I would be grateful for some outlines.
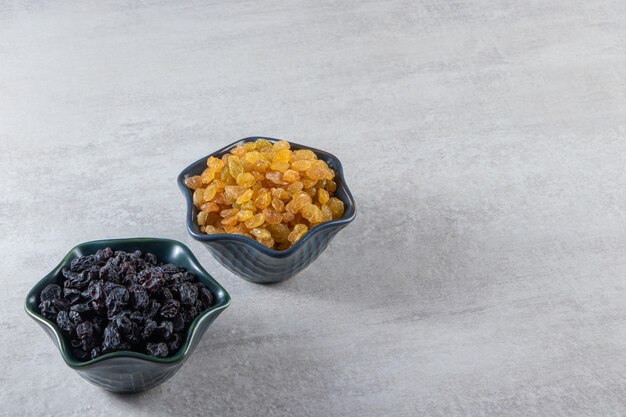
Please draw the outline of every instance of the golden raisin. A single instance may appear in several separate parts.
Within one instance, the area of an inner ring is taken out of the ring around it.
[[[256,149],[256,144],[253,142],[246,142],[246,143],[242,145],[244,149],[248,152],[253,151]]]
[[[276,224],[270,224],[266,226],[267,230],[271,233],[272,237],[276,242],[281,243],[286,242],[289,234],[290,230],[288,226],[282,223]]]
[[[297,171],[290,169],[289,169],[284,172],[283,176],[283,180],[289,183],[293,183],[299,180],[300,179],[300,175]]]
[[[200,211],[197,216],[197,221],[199,225],[204,226],[206,223],[208,212],[202,211]]]
[[[329,199],[328,205],[332,213],[333,219],[337,219],[341,218],[344,212],[344,203],[336,197],[333,197]]]
[[[319,203],[323,205],[327,203],[328,202],[330,197],[328,191],[322,188],[320,188],[319,190],[318,188],[317,196]]]
[[[283,222],[288,223],[294,220],[294,214],[289,212],[283,212],[282,214],[283,218]]]
[[[249,188],[254,186],[256,182],[254,175],[248,172],[238,175],[238,176],[236,180],[237,184],[240,186]]]
[[[288,150],[290,149],[290,145],[289,142],[285,141],[278,141],[274,143],[273,148],[273,149],[277,151],[282,150]]]
[[[257,240],[267,239],[271,238],[271,235],[269,231],[265,229],[259,228],[255,228],[250,230],[250,234],[257,238]]]
[[[205,228],[204,233],[209,234],[216,234],[223,233],[224,231],[222,228],[211,225],[206,225]]]
[[[273,162],[289,162],[291,158],[291,151],[287,149],[281,149],[276,151],[273,158]]]
[[[288,236],[288,240],[293,244],[297,242],[308,230],[307,226],[303,224],[296,224],[293,229]]]
[[[258,195],[255,199],[255,203],[258,208],[262,209],[270,205],[270,204],[272,200],[272,196],[270,191],[264,188],[263,188],[258,191]]]
[[[241,222],[245,222],[253,218],[254,214],[255,213],[251,210],[242,210],[238,212],[238,220]]]
[[[292,195],[294,195],[298,193],[303,190],[303,183],[299,181],[297,181],[292,184],[291,184],[287,187],[287,191]]]
[[[199,207],[203,202],[204,192],[205,190],[201,188],[199,188],[195,190],[193,194],[193,201],[194,205]]]
[[[194,190],[198,188],[202,187],[203,184],[201,176],[196,175],[191,177],[185,178],[184,182],[187,187]]]
[[[292,162],[291,166],[293,170],[300,171],[305,171],[311,167],[311,161],[307,160],[295,160],[297,161]]]
[[[213,157],[209,157],[207,161],[207,166],[212,169],[216,171],[221,171],[223,167],[224,169],[225,164],[223,160],[218,158]]]
[[[251,200],[251,199],[253,195],[253,190],[251,189],[247,189],[237,198],[236,203],[239,204],[243,204]]]
[[[265,221],[264,215],[261,213],[257,213],[249,220],[245,222],[245,226],[250,229],[258,227],[262,225]]]
[[[329,221],[333,219],[332,212],[328,205],[325,204],[321,206],[322,220],[324,222]]]
[[[210,201],[212,202],[206,202],[201,205],[200,208],[202,211],[211,212],[216,212],[220,210],[218,204],[215,204],[217,203]]]
[[[272,198],[272,202],[271,204],[274,209],[279,212],[283,212],[285,208],[285,206],[284,202],[280,199],[276,197],[274,197]]]
[[[306,219],[312,224],[316,224],[322,222],[322,214],[320,210],[316,205],[312,204],[308,204],[302,208],[302,216]]]
[[[314,152],[310,150],[306,149],[302,149],[300,150],[296,150],[293,154],[292,159],[295,160],[313,160],[317,158]]]
[[[225,226],[227,225],[232,226],[236,225],[238,221],[238,217],[237,214],[234,214],[229,217],[225,217],[225,218],[221,220],[221,224]]]
[[[276,171],[273,171],[266,173],[265,176],[267,179],[275,184],[282,185],[287,185],[288,183],[282,180],[282,175],[280,172]]]
[[[213,200],[217,192],[217,187],[215,183],[210,183],[207,187],[204,192],[203,198],[205,202],[209,202],[209,201]]]
[[[268,224],[277,224],[281,222],[282,220],[282,214],[276,210],[272,208],[268,207],[269,208],[264,209],[262,213],[263,213],[265,220]]]
[[[333,195],[336,191],[335,172],[310,149],[292,149],[287,141],[272,142],[261,137],[255,141],[237,145],[220,157],[209,157],[203,172],[199,175],[189,177],[184,180],[185,184],[193,193],[193,203],[199,209],[196,220],[201,232],[208,234],[225,233],[241,235],[255,240],[271,249],[285,250],[295,243],[316,224],[341,218],[345,211],[343,202]]]
[[[270,169],[284,173],[290,168],[290,164],[287,162],[272,162],[270,166]]]

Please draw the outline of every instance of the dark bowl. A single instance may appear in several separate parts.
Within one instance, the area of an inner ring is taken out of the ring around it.
[[[206,272],[186,245],[174,240],[154,238],[129,238],[92,241],[80,244],[73,248],[56,267],[33,287],[26,297],[25,306],[26,311],[46,332],[58,348],[64,361],[82,377],[99,387],[113,392],[128,393],[143,391],[154,387],[164,382],[176,373],[183,363],[191,354],[210,325],[230,303],[230,297],[226,290]],[[54,283],[61,284],[63,279],[61,272],[62,268],[68,266],[74,258],[94,253],[106,247],[110,247],[114,250],[152,252],[160,261],[182,266],[194,274],[213,294],[215,298],[214,305],[200,314],[190,325],[184,343],[175,355],[165,358],[157,358],[142,353],[127,351],[112,352],[88,361],[79,361],[71,353],[70,348],[57,325],[40,314],[39,307],[39,294],[46,285]]]
[[[193,193],[184,183],[185,178],[201,174],[206,167],[206,161],[211,156],[220,157],[234,147],[243,143],[256,140],[260,137],[249,137],[237,141],[195,162],[182,171],[178,177],[178,184],[187,202],[186,222],[187,230],[192,237],[205,245],[221,264],[234,273],[249,281],[257,283],[275,283],[289,279],[304,269],[322,253],[337,233],[356,218],[356,208],[354,200],[345,182],[342,166],[338,158],[327,152],[290,142],[292,149],[311,149],[318,158],[325,161],[336,173],[335,181],[338,187],[334,195],[343,201],[345,210],[342,218],[318,224],[312,228],[295,244],[286,250],[280,251],[268,248],[254,240],[244,236],[228,234],[216,234],[210,235],[200,232],[199,227],[195,221],[198,211],[193,202]],[[273,143],[281,139],[262,137]]]

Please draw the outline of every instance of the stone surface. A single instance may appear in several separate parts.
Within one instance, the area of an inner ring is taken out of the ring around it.
[[[3,253],[0,298],[0,416],[203,416],[626,416],[626,72],[626,3],[622,1],[376,1],[354,2],[319,1],[33,2],[8,0],[0,6],[0,249]],[[24,294],[76,243],[101,237],[166,236],[188,244],[206,267],[231,293],[233,304],[205,336],[192,358],[170,382],[138,396],[118,396],[95,389],[64,365],[52,343],[22,309]],[[174,179],[187,164],[238,137],[267,135],[315,145],[340,157],[360,211],[358,217],[314,264],[291,281],[270,287],[250,284],[225,271],[183,228],[184,203]]]

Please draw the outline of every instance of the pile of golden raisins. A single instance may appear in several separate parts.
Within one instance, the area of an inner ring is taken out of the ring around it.
[[[309,229],[317,224],[343,217],[344,203],[333,195],[337,187],[334,181],[335,172],[312,151],[307,149],[291,150],[289,142],[281,141],[273,143],[263,138],[234,147],[220,158],[208,157],[207,168],[199,175],[186,178],[185,185],[193,190],[193,203],[198,209],[197,222],[202,232],[209,234],[225,233],[242,235],[256,240],[268,248],[284,250],[296,243]]]

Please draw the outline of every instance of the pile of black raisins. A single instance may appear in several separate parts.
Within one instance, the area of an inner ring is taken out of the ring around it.
[[[213,304],[213,294],[189,272],[177,265],[159,263],[155,255],[150,253],[143,254],[139,251],[128,253],[105,248],[91,255],[73,259],[69,268],[62,268],[63,286],[50,284],[41,291],[39,308],[42,315],[56,323],[69,342],[75,357],[82,361],[115,351],[135,351],[162,358],[172,355],[181,347],[190,323],[202,312]]]

